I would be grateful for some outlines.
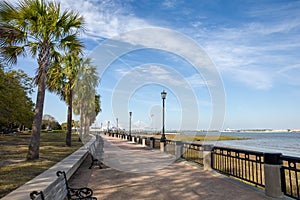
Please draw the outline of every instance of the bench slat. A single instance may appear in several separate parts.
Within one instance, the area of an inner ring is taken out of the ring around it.
[[[63,176],[59,176],[44,192],[45,199],[64,199],[64,197],[66,197],[68,192],[67,189],[65,182],[65,180]]]

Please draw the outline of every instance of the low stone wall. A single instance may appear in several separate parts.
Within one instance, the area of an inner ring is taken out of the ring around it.
[[[57,179],[56,172],[60,170],[61,171],[65,171],[68,179],[72,176],[81,164],[84,161],[88,154],[88,147],[92,145],[96,140],[95,136],[92,136],[92,139],[82,147],[72,154],[56,164],[44,172],[28,182],[21,186],[4,197],[0,200],[25,200],[30,199],[29,194],[33,191],[38,191],[45,190],[53,181]]]

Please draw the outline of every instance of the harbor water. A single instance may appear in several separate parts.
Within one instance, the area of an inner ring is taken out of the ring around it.
[[[242,138],[248,138],[245,140],[230,140],[218,141],[214,142],[206,141],[206,143],[213,144],[217,146],[230,147],[249,150],[258,151],[267,153],[271,153],[275,152],[290,156],[300,157],[300,132],[231,132],[209,133],[197,132],[196,135],[204,135],[202,134],[212,135],[236,136]],[[187,132],[186,134],[192,134]]]

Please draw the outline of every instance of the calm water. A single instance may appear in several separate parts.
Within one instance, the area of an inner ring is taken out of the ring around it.
[[[214,144],[218,146],[233,147],[237,148],[257,151],[266,152],[278,152],[287,155],[293,156],[300,157],[300,132],[291,133],[281,132],[276,133],[272,132],[250,132],[252,133],[246,132],[241,133],[239,132],[224,132],[220,135],[233,136],[237,136],[243,138],[249,138],[249,140],[240,140],[222,141],[214,142]],[[219,133],[207,133],[215,135]],[[198,133],[199,135],[204,134],[202,133]]]

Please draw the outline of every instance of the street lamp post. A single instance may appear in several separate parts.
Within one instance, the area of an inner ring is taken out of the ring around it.
[[[118,134],[118,128],[119,130],[118,125],[118,118],[116,118],[117,131]]]
[[[162,103],[163,103],[162,118],[162,135],[160,141],[160,142],[164,142],[164,143],[166,142],[165,129],[165,101],[167,93],[163,90],[161,93]]]
[[[129,120],[129,140],[131,140],[131,121],[132,117],[132,113],[130,110],[129,115],[130,119]]]
[[[110,137],[110,132],[109,128],[110,124],[110,121],[108,121],[107,124],[107,131]]]

